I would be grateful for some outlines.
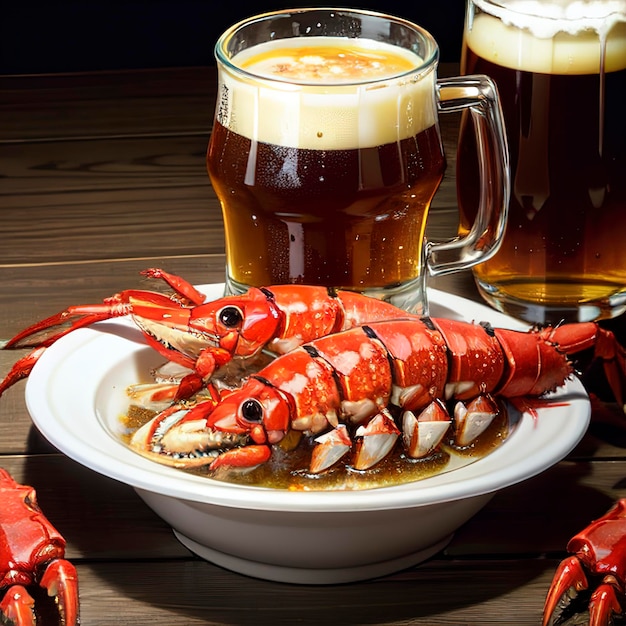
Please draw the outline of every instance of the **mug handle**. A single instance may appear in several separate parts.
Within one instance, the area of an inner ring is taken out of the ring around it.
[[[480,195],[478,211],[471,230],[467,234],[445,242],[425,242],[425,260],[429,275],[437,276],[469,268],[492,257],[497,251],[502,240],[507,220],[510,189],[509,153],[500,101],[495,83],[485,75],[470,75],[458,77],[437,80],[438,110],[443,113],[469,110],[473,119],[477,142],[480,183]]]

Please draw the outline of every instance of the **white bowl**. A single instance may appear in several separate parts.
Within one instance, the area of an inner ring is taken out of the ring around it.
[[[590,412],[589,400],[579,380],[571,380],[554,395],[555,404],[537,409],[538,418],[524,412],[507,440],[497,450],[467,466],[412,483],[370,490],[297,492],[224,483],[165,467],[136,454],[119,439],[119,417],[127,407],[125,388],[163,360],[143,342],[142,334],[127,319],[116,319],[70,333],[47,350],[30,375],[26,389],[27,406],[36,426],[53,445],[76,461],[104,475],[131,485],[150,507],[171,526],[182,543],[203,558],[234,571],[266,579],[295,583],[326,584],[360,580],[384,575],[417,564],[443,548],[457,528],[473,516],[496,491],[540,473],[564,457],[576,445],[588,427]],[[520,329],[519,323],[479,304],[440,292],[431,291],[431,315],[462,318]],[[220,297],[222,285],[204,287],[211,296]]]

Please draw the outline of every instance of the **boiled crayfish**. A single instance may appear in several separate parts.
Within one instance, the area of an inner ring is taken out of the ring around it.
[[[578,609],[577,602],[588,590],[589,626],[604,626],[612,623],[615,616],[622,614],[626,596],[626,499],[621,499],[604,515],[593,522],[570,540],[567,547],[573,555],[563,560],[557,570],[545,603],[543,626],[552,626],[563,622],[562,618],[568,619]]]
[[[231,296],[205,303],[205,296],[184,279],[154,267],[141,273],[147,277],[164,280],[175,292],[172,296],[141,290],[127,290],[108,298],[99,304],[73,306],[27,328],[4,344],[3,348],[15,348],[55,327],[65,326],[36,343],[36,349],[16,363],[0,385],[0,395],[18,380],[26,378],[45,349],[67,333],[103,320],[130,315],[143,334],[148,344],[166,359],[192,371],[171,386],[159,385],[149,399],[170,401],[188,398],[201,390],[217,369],[234,359],[247,359],[264,349],[274,354],[282,354],[310,340],[375,320],[389,319],[404,314],[401,310],[387,303],[350,292],[310,286],[276,286],[258,289],[253,288],[241,296]]]
[[[173,406],[137,431],[131,443],[137,450],[167,464],[185,467],[209,464],[212,470],[223,466],[251,467],[269,460],[272,446],[294,432],[316,437],[309,470],[312,474],[327,470],[350,451],[354,452],[353,466],[358,470],[370,468],[387,456],[401,434],[406,454],[416,459],[428,454],[439,444],[453,422],[457,445],[468,446],[491,422],[499,411],[493,397],[516,398],[542,395],[561,386],[573,372],[567,354],[594,347],[621,398],[620,380],[626,371],[625,352],[610,333],[591,323],[565,325],[526,333],[449,320],[411,317],[372,323],[315,340],[280,357],[247,379],[240,388],[221,397],[217,403],[208,400],[192,407]],[[453,420],[446,406],[454,399]]]
[[[42,513],[38,505],[35,492],[31,487],[19,484],[4,470],[0,469],[0,591],[4,591],[4,597],[0,602],[0,623],[15,624],[19,626],[35,626],[35,603],[25,587],[36,583],[47,590],[48,594],[56,598],[62,625],[72,626],[79,624],[78,578],[74,566],[64,558],[65,540]]]

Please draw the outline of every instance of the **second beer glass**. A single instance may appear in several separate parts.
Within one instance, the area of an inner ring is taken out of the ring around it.
[[[532,322],[551,323],[584,321],[618,315],[626,310],[626,118],[626,2],[622,0],[519,2],[512,0],[469,0],[465,28],[462,71],[472,74],[479,72],[489,74],[498,86],[503,109],[511,157],[511,199],[506,237],[497,255],[474,270],[478,286],[485,299],[500,310]],[[472,223],[479,190],[476,181],[473,125],[466,120],[462,126],[458,157],[459,203],[463,215]]]
[[[508,193],[507,154],[497,95],[486,77],[437,81],[438,47],[428,32],[404,20],[370,12],[341,9],[304,9],[264,14],[235,25],[222,36],[215,47],[219,73],[218,103],[207,158],[209,175],[222,206],[226,237],[227,266],[226,291],[233,294],[254,286],[288,283],[314,284],[352,289],[383,298],[414,312],[426,309],[424,282],[426,272],[439,273],[468,267],[493,253],[502,234]],[[423,243],[428,209],[444,173],[445,163],[438,122],[438,109],[447,110],[472,106],[481,126],[482,188],[488,187],[475,228],[466,239],[442,246]]]

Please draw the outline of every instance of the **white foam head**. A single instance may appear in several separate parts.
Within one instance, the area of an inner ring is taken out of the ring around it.
[[[307,37],[263,43],[241,52],[232,59],[233,68],[220,65],[220,106],[217,115],[220,122],[234,132],[254,140],[284,146],[323,150],[334,149],[350,149],[383,145],[413,136],[436,123],[435,80],[435,61],[428,65],[412,51],[370,40],[329,37]],[[323,51],[328,49],[339,50],[343,57]],[[389,58],[398,64],[390,69]],[[285,52],[285,46],[296,47]]]
[[[468,19],[465,36],[468,47],[485,59],[510,68],[537,72],[559,74],[581,74],[598,73],[603,59],[605,71],[615,71],[626,67],[626,0],[500,0],[494,3],[487,0],[473,0],[479,10]]]

